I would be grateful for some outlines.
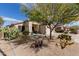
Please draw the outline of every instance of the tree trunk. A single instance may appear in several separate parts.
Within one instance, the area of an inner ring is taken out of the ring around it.
[[[59,24],[57,23],[58,24],[54,25],[53,29],[50,24],[49,26],[50,32],[50,39],[52,39],[52,30],[53,32],[54,28],[57,28],[55,27]]]
[[[51,25],[49,25],[50,33],[49,39],[52,39],[52,30]]]
[[[52,39],[52,32],[50,28],[50,39]]]

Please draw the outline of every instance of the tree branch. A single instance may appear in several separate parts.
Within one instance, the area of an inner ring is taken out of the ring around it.
[[[55,26],[54,24],[54,28],[53,26],[52,30],[58,25],[58,21]]]

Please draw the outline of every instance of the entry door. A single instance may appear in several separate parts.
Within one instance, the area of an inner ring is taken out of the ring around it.
[[[39,33],[39,25],[33,24],[32,27],[32,32],[35,33]]]

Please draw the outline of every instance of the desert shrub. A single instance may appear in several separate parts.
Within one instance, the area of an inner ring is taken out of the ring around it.
[[[43,41],[38,39],[39,40],[35,40],[33,44],[32,43],[31,47],[35,48],[42,47]],[[32,46],[32,45],[33,45],[34,46]]]
[[[60,39],[60,45],[62,49],[66,47],[66,46],[71,44],[72,42],[70,44],[71,39],[72,40],[71,36],[70,36],[66,34],[62,34],[58,36],[58,39]]]
[[[39,48],[48,47],[48,40],[43,38],[44,37],[39,37],[35,40],[34,41],[31,45],[30,48],[34,48],[36,53],[41,49]]]
[[[16,45],[25,44],[32,41],[32,37],[28,35],[30,33],[28,31],[24,30],[24,31],[19,33],[18,37],[14,42]]]
[[[70,41],[71,40],[71,36],[70,36],[66,34],[62,34],[57,37],[62,40],[64,39]]]
[[[24,34],[22,35],[28,35],[29,33],[29,31],[28,30],[24,30],[22,33]]]
[[[4,38],[7,40],[12,40],[18,37],[20,31],[15,27],[12,27],[10,28],[7,27],[3,29],[4,34]]]
[[[58,33],[63,33],[65,31],[60,28],[62,27],[58,27],[54,29],[56,30],[55,31]]]
[[[2,28],[0,28],[0,33],[2,30]]]
[[[29,36],[26,36],[21,33],[20,33],[19,37],[15,40],[12,42],[16,45],[25,44],[29,42],[30,41]]]
[[[70,28],[70,33],[77,34],[77,29],[75,28]]]

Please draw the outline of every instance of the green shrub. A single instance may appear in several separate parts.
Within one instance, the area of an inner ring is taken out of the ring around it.
[[[2,30],[2,28],[0,28],[0,33]]]
[[[28,35],[29,33],[29,31],[28,30],[24,30],[22,33],[24,34],[22,35]]]
[[[77,34],[77,29],[75,28],[70,28],[70,33]]]
[[[71,36],[70,36],[66,34],[62,34],[57,37],[62,40],[64,39],[70,41],[71,40]]]
[[[70,43],[71,39],[71,36],[70,36],[66,34],[62,34],[58,36],[58,39],[60,39],[60,43],[61,49],[64,49],[66,46],[72,44]]]
[[[7,27],[3,29],[4,34],[4,38],[8,40],[12,40],[18,37],[20,31],[18,29],[14,27],[8,28]]]

